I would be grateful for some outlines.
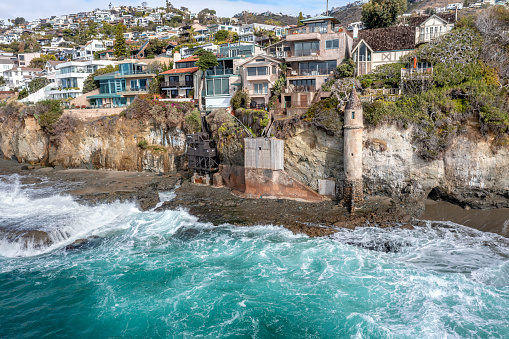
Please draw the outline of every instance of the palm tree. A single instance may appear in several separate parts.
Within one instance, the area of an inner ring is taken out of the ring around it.
[[[195,28],[193,27],[192,27],[188,30],[189,34],[189,38],[190,42],[196,42],[196,39],[194,37],[196,34]]]
[[[272,37],[275,37],[275,32],[271,30],[267,31],[267,36],[269,40],[269,47],[272,43]]]

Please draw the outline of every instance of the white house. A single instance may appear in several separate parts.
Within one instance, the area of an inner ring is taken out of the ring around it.
[[[114,61],[102,60],[91,60],[87,61],[74,61],[62,63],[55,66],[56,70],[56,81],[54,87],[50,90],[46,92],[50,99],[60,99],[75,98],[83,94],[83,85],[86,78],[100,68],[110,65],[114,65]]]
[[[38,76],[43,70],[39,68],[15,67],[6,71],[2,73],[5,81],[6,81],[6,88],[20,88],[25,87],[27,82],[29,82],[32,78]]]
[[[94,60],[94,52],[106,50],[113,46],[113,40],[94,40],[87,42],[87,44],[76,50],[73,55],[73,59],[83,61],[90,60]]]
[[[410,18],[409,26],[415,27],[415,35],[416,43],[425,43],[435,39],[441,36],[450,32],[453,28],[456,22],[456,15],[453,13],[441,13],[439,14],[434,14],[430,16],[418,16]]]

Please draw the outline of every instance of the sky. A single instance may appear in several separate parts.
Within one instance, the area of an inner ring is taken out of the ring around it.
[[[197,12],[205,8],[213,9],[217,11],[218,16],[229,17],[244,10],[259,12],[263,12],[268,10],[272,12],[293,15],[297,15],[301,11],[306,15],[313,15],[325,12],[326,6],[326,0],[280,0],[195,0],[189,1],[175,0],[170,2],[179,9],[182,5],[188,8],[193,12]],[[6,20],[18,17],[23,17],[28,21],[39,18],[45,18],[54,15],[59,15],[76,13],[82,11],[91,11],[97,8],[104,9],[108,8],[110,1],[106,0],[51,0],[47,1],[35,0],[0,0],[0,19]],[[136,1],[130,0],[119,1],[111,0],[113,6],[121,5],[136,6],[141,4],[143,0]],[[329,8],[341,6],[355,0],[329,0]],[[158,7],[165,6],[165,0],[147,0],[148,6],[153,7]]]

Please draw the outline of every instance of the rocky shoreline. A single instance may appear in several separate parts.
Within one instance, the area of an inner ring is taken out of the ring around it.
[[[35,184],[39,187],[52,186],[62,187],[62,193],[74,196],[81,203],[88,204],[109,203],[115,201],[135,201],[141,210],[151,210],[159,204],[156,211],[184,208],[201,222],[208,222],[217,225],[228,223],[240,226],[267,225],[276,225],[285,227],[295,233],[303,233],[311,237],[329,236],[341,228],[353,228],[366,226],[411,228],[424,223],[418,219],[442,221],[448,220],[460,223],[479,230],[492,232],[507,237],[509,236],[509,209],[483,210],[466,210],[446,202],[429,202],[425,212],[421,204],[408,206],[385,197],[367,197],[363,206],[352,215],[336,201],[326,201],[318,203],[311,203],[278,199],[243,199],[235,195],[227,188],[194,185],[181,174],[163,175],[152,173],[126,172],[78,169],[61,169],[22,165],[14,161],[0,160],[0,174],[5,175],[18,173],[22,184]],[[176,198],[160,204],[159,193],[171,190],[175,188]],[[41,232],[28,232],[26,236],[31,237],[37,235],[39,244],[48,243]]]

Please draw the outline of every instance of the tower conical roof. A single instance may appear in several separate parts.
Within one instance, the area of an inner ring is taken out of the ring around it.
[[[355,87],[352,87],[352,91],[351,91],[349,99],[346,105],[345,110],[358,110],[362,109],[362,106],[356,90]]]

